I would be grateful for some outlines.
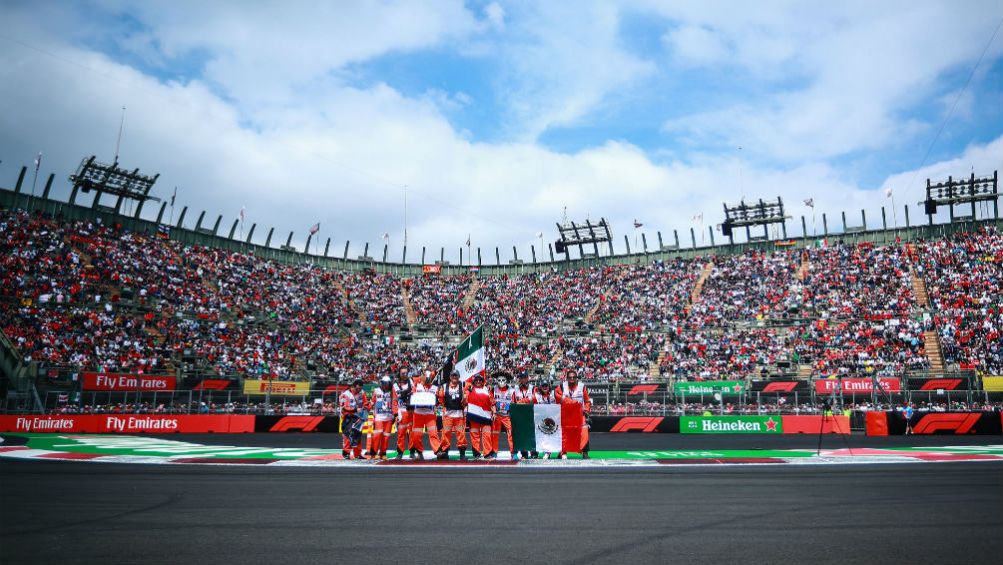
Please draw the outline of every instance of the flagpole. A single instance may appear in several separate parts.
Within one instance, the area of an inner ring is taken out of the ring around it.
[[[893,211],[893,219],[894,227],[897,231],[898,226],[897,223],[897,211],[894,196],[893,190],[889,195],[891,199]]]
[[[126,108],[124,105],[121,109],[122,110],[120,122],[120,127],[118,133],[116,144],[114,163],[117,164],[119,156],[120,150],[120,145],[123,131]]]
[[[33,208],[34,200],[36,188],[37,178],[41,162],[42,154],[43,153],[39,152],[35,164],[35,168],[32,186],[32,194],[31,192],[32,199],[29,205],[29,213]]]
[[[407,245],[407,185],[404,185],[403,192],[404,216],[404,227],[403,244],[405,248]]]

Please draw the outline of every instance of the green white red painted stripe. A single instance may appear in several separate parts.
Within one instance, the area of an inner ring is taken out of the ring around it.
[[[590,460],[582,460],[578,454],[569,454],[569,460],[522,460],[514,462],[508,459],[508,453],[502,452],[496,462],[458,462],[456,452],[451,453],[453,461],[446,463],[434,461],[431,452],[426,452],[426,462],[402,462],[344,461],[339,449],[312,449],[205,445],[146,436],[19,434],[27,439],[27,444],[18,446],[0,446],[0,459],[64,460],[115,463],[170,464],[222,464],[326,467],[403,465],[408,466],[515,466],[540,469],[551,467],[577,466],[584,467],[651,466],[655,465],[786,464],[802,465],[960,461],[1003,461],[1003,445],[926,447],[920,448],[901,447],[881,449],[871,448],[824,450],[818,456],[815,450],[666,450],[642,451],[592,451]]]

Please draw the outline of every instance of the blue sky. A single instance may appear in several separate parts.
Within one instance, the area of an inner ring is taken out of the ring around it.
[[[64,179],[84,154],[110,158],[121,106],[127,106],[122,162],[161,174],[160,192],[179,185],[179,200],[227,220],[245,205],[250,219],[304,235],[305,228],[320,220],[324,237],[377,244],[387,232],[395,249],[403,245],[403,186],[408,185],[408,244],[453,248],[471,233],[475,245],[523,248],[525,256],[540,230],[549,233],[566,206],[571,218],[610,217],[619,240],[637,218],[653,231],[686,230],[700,212],[706,218],[700,229],[719,222],[721,201],[780,195],[791,204],[813,196],[818,211],[867,210],[876,217],[890,187],[902,201],[917,201],[925,177],[997,170],[1003,153],[1003,7],[997,1],[970,1],[962,11],[950,1],[805,3],[801,2],[422,2],[266,3],[104,2],[3,3],[0,14],[10,24],[0,35],[0,98],[16,109],[0,117],[0,183],[10,185],[16,161],[27,164],[40,149],[58,179]]]

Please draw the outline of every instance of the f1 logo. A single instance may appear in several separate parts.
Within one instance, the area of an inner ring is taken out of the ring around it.
[[[319,424],[324,420],[323,416],[308,417],[302,416],[287,416],[282,418],[270,428],[269,432],[281,432],[299,430],[305,432],[314,431]]]
[[[945,413],[943,414],[928,414],[923,416],[913,428],[913,434],[934,434],[941,431],[952,432],[956,435],[967,434],[978,421],[981,417],[981,413]]]
[[[645,433],[650,433],[655,431],[664,418],[662,417],[623,417],[613,426],[610,432],[633,432],[637,431]]]

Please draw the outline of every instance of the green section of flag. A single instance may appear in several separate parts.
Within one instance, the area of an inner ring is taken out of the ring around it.
[[[745,390],[745,385],[739,381],[707,381],[703,382],[676,382],[674,385],[674,390],[677,395],[683,394],[688,395],[708,395],[719,392],[723,394],[739,394]]]
[[[512,426],[512,430],[514,449],[518,451],[536,451],[536,437],[534,425],[534,405],[530,404],[515,404],[510,406],[510,415]]]
[[[778,416],[681,416],[680,421],[680,432],[686,434],[715,433],[744,434],[782,434],[782,419]]]
[[[462,363],[462,360],[466,359],[483,347],[483,326],[480,326],[463,341],[459,345],[457,349],[457,357]]]

